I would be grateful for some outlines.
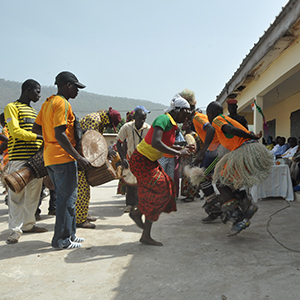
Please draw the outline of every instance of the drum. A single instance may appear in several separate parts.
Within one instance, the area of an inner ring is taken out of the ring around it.
[[[8,187],[15,193],[20,193],[31,180],[35,178],[42,178],[48,175],[47,169],[44,165],[43,152],[43,147],[41,147],[32,157],[28,159],[24,167],[17,171],[11,173],[4,176],[4,180]],[[53,185],[47,186],[49,188],[53,189]],[[49,177],[49,180],[51,181]]]
[[[112,180],[122,178],[120,166],[121,162],[118,153],[111,163],[107,158],[108,152],[108,148],[105,139],[102,134],[94,130],[89,130],[83,135],[81,144],[83,156],[91,162],[92,168],[88,169],[85,173],[86,173],[87,182],[92,186],[96,186],[101,185]]]
[[[35,153],[32,157],[28,159],[27,164],[33,171],[36,178],[42,178],[48,175],[48,173],[46,168],[44,165],[43,151],[43,147],[41,147],[38,152]]]
[[[127,185],[131,185],[132,186],[137,185],[137,180],[136,178],[132,173],[130,169],[130,168],[126,169],[123,169],[123,172],[122,173],[124,177],[124,180]]]
[[[104,164],[100,167],[93,167],[87,170],[86,173],[87,182],[92,186],[96,186],[101,185],[115,179],[119,179],[115,170],[107,159]]]
[[[102,134],[95,130],[87,130],[84,134],[82,138],[81,145],[82,152],[84,157],[90,162],[93,167],[99,167],[105,164],[108,154],[108,149],[105,138],[104,138]]]

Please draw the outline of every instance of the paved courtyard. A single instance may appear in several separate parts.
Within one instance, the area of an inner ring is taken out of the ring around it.
[[[251,226],[237,236],[228,238],[226,234],[230,227],[230,223],[224,224],[218,220],[210,224],[202,224],[201,219],[206,215],[201,208],[203,200],[197,199],[189,204],[178,201],[178,211],[170,214],[162,214],[158,222],[153,225],[153,237],[165,245],[161,247],[146,246],[139,243],[141,231],[123,211],[125,204],[125,196],[116,195],[117,181],[113,181],[100,187],[92,188],[92,198],[90,206],[90,215],[98,217],[96,229],[77,229],[77,235],[86,239],[81,249],[56,251],[51,248],[50,243],[52,237],[55,218],[47,215],[48,197],[42,203],[42,219],[37,225],[47,227],[48,232],[36,234],[23,234],[18,244],[8,246],[5,241],[9,233],[7,226],[8,215],[3,195],[0,195],[0,260],[1,288],[0,299],[91,299],[138,300],[142,299],[207,300],[273,300],[300,299],[300,202],[287,202],[282,199],[270,199],[259,201],[259,210],[253,218]]]

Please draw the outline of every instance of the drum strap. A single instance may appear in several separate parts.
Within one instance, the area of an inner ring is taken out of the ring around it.
[[[139,139],[139,143],[138,141],[139,144],[143,139],[143,130],[142,130],[140,135],[136,129],[133,129],[132,133],[133,135],[134,144],[134,148],[136,148],[135,141],[135,136],[134,132],[138,135]]]

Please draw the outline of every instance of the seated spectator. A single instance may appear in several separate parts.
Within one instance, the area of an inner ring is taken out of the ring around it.
[[[273,154],[274,154],[276,150],[280,147],[279,143],[279,139],[282,137],[278,136],[275,138],[274,146],[270,152]]]
[[[292,159],[290,166],[290,172],[292,180],[293,185],[294,187],[294,191],[300,191],[300,153],[300,146],[298,146],[297,150]]]
[[[272,136],[268,136],[266,144],[266,146],[268,150],[272,150],[274,148],[275,144],[275,142],[273,140]]]
[[[275,149],[271,150],[271,153],[275,155],[277,157],[279,155],[281,155],[287,151],[290,147],[288,143],[285,143],[286,141],[285,137],[280,137],[278,142],[279,146],[274,153],[273,150]],[[275,145],[274,149],[276,147]]]
[[[283,153],[284,154],[278,155],[277,154],[276,158],[284,158],[289,159],[293,157],[296,152],[298,148],[298,146],[297,139],[294,137],[290,137],[288,141],[289,141],[288,145],[289,143],[290,148]]]

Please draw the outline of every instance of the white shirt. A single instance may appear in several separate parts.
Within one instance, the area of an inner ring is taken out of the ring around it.
[[[135,121],[125,123],[120,129],[117,136],[117,140],[122,143],[126,140],[127,140],[127,153],[129,157],[129,159],[137,146],[146,135],[149,130],[151,126],[145,122],[141,128],[137,129],[135,126]]]
[[[275,153],[280,146],[281,145],[277,144],[272,148],[274,149],[270,150],[270,153],[273,154]]]
[[[293,157],[296,152],[298,148],[298,145],[292,148],[290,148],[285,152],[283,152],[285,153],[281,155],[282,158],[286,158]]]

